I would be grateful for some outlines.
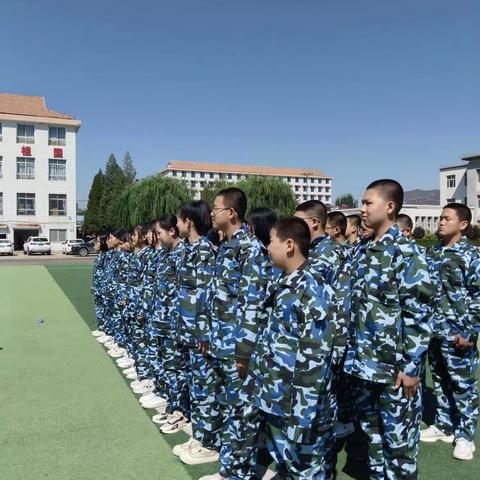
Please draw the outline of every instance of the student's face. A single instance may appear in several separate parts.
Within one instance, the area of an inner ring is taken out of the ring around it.
[[[309,228],[311,237],[312,239],[316,237],[318,229],[320,225],[318,218],[311,215],[307,212],[300,211],[296,211],[293,216],[303,219],[307,224]]]
[[[100,239],[97,237],[95,242],[94,249],[96,253],[99,253],[101,248],[100,243]]]
[[[214,228],[218,230],[225,231],[231,221],[233,213],[233,209],[226,207],[223,196],[216,196],[211,214],[212,223]]]
[[[468,228],[468,221],[460,221],[456,211],[454,209],[446,208],[442,212],[439,222],[437,235],[441,238],[448,238],[463,232]]]
[[[159,227],[157,231],[158,238],[160,241],[163,247],[168,248],[166,249],[171,249],[174,243],[174,233],[173,229],[171,229],[167,230],[160,227]]]
[[[141,242],[141,237],[138,231],[139,230],[134,230],[134,231],[131,237],[131,242],[133,245],[134,246],[138,246]]]
[[[152,245],[153,243],[153,233],[152,229],[149,229],[147,232],[146,238],[148,245]]]
[[[115,236],[110,234],[108,237],[107,241],[107,245],[109,249],[113,249],[117,248],[120,242],[119,241]]]
[[[180,236],[184,238],[188,237],[189,233],[189,223],[190,223],[188,219],[184,220],[178,215],[177,216],[177,226],[179,230]]]
[[[332,226],[327,220],[327,223],[325,229],[326,232],[330,237],[335,238],[339,235],[340,231],[340,229],[336,226]]]
[[[290,249],[288,244],[289,240],[282,241],[278,238],[276,229],[272,229],[270,235],[270,243],[268,247],[268,251],[273,264],[279,268],[283,270],[285,266],[285,262],[288,257]]]
[[[402,234],[407,238],[410,239],[412,235],[412,229],[410,228],[406,225],[401,222],[398,222],[398,225]]]
[[[394,202],[387,200],[381,196],[379,191],[375,187],[366,191],[363,197],[361,211],[362,221],[365,226],[374,230],[375,231],[383,225],[387,221],[390,219],[394,212],[395,206]]]

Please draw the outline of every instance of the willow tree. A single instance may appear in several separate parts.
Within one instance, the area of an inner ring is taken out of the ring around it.
[[[208,182],[202,191],[200,195],[202,200],[203,200],[212,207],[216,196],[220,190],[230,187],[234,186],[234,184],[223,179],[219,179],[213,182]]]
[[[131,228],[136,224],[150,222],[164,214],[169,213],[176,213],[181,205],[186,202],[192,200],[192,194],[186,183],[186,182],[173,178],[156,175],[145,179],[126,188],[118,200],[117,207],[117,217],[121,226],[125,228]]]
[[[293,215],[296,206],[295,197],[290,187],[286,182],[279,178],[262,176],[253,176],[239,182],[235,186],[242,189],[246,193],[248,204],[247,217],[252,208],[265,207],[270,208],[280,217]]]

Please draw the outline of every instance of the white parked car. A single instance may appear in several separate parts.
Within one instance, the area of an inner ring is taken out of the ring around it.
[[[73,239],[63,242],[62,246],[62,250],[63,254],[67,254],[67,255],[72,253],[72,246],[75,245],[80,245],[85,243],[84,240],[80,239]]]
[[[44,237],[28,237],[27,241],[23,245],[23,250],[26,255],[29,255],[35,253],[45,254],[50,255],[51,253],[51,247],[50,243],[48,239]]]
[[[0,239],[0,255],[13,255],[14,251],[14,249],[13,245],[9,240],[5,239]]]

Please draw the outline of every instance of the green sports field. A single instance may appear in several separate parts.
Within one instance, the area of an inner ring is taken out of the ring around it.
[[[218,466],[186,467],[171,453],[171,446],[187,439],[184,432],[164,437],[150,419],[150,413],[143,410],[115,365],[89,332],[94,325],[94,313],[90,293],[91,265],[56,264],[51,266],[0,266],[0,478],[7,480],[92,480],[113,479],[120,480],[195,479],[218,470]],[[474,462],[454,461],[451,456],[452,446],[439,443],[431,445],[421,445],[420,478],[431,480],[480,478],[480,450]],[[366,478],[356,463],[345,464],[345,454],[340,454],[338,479]]]

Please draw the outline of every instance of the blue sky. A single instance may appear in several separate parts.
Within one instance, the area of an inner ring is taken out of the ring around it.
[[[458,163],[460,155],[480,150],[480,28],[480,2],[473,0],[336,1],[312,0],[249,0],[65,1],[1,1],[0,29],[2,38],[0,65],[0,91],[46,96],[48,107],[79,117],[83,123],[78,138],[78,200],[86,200],[93,175],[113,151],[119,159],[129,149],[140,177],[161,169],[171,159],[271,165],[316,167],[335,177],[334,194],[362,192],[366,184],[374,178],[388,176],[400,180],[406,188],[438,188],[438,167]]]

